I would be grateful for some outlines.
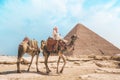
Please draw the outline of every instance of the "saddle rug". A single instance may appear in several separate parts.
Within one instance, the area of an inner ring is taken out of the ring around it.
[[[52,38],[48,38],[47,43],[47,50],[50,51],[55,51],[55,47],[57,43],[57,40],[55,40]]]

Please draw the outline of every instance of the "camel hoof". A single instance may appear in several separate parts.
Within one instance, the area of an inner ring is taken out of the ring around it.
[[[29,69],[26,71],[29,72]]]
[[[56,74],[59,74],[59,72],[56,72]]]
[[[64,72],[62,71],[61,69],[60,73]]]
[[[59,74],[58,70],[57,72],[56,70],[56,74]]]
[[[21,73],[21,71],[17,71],[17,73]]]
[[[48,74],[51,72],[49,71],[45,72]]]
[[[41,71],[37,70],[38,73]]]
[[[48,71],[51,72],[51,70]]]
[[[49,72],[45,72],[48,74],[49,74]]]
[[[52,71],[50,69],[45,72],[48,74]]]

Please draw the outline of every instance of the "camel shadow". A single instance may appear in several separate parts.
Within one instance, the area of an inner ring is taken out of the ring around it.
[[[0,75],[4,75],[13,74],[18,74],[27,73],[31,73],[43,75],[54,76],[59,76],[61,74],[55,74],[51,72],[52,73],[48,73],[40,71],[39,72],[33,71],[29,71],[29,72],[25,70],[21,70],[21,73],[17,73],[17,71],[15,70],[13,71],[8,71],[0,72]]]
[[[0,72],[0,75],[12,74],[17,73],[17,71],[2,71],[4,72]]]

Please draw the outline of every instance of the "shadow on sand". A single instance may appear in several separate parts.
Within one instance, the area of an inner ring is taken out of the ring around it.
[[[33,71],[29,71],[29,72],[25,70],[21,70],[21,73],[17,73],[16,69],[15,71],[8,71],[0,72],[0,76],[1,75],[13,74],[17,74],[28,73],[33,73],[42,75],[55,76],[59,76],[61,74],[57,74],[50,72],[52,73],[48,73],[40,71],[39,72]]]

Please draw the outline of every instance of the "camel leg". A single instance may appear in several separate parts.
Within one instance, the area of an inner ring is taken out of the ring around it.
[[[23,47],[19,46],[18,52],[17,65],[17,73],[21,73],[20,67],[21,59],[24,54],[23,49]]]
[[[58,73],[58,69],[61,57],[59,56],[57,64],[57,69],[56,73]]]
[[[49,52],[47,59],[47,63],[48,63],[48,59],[50,54]],[[50,72],[52,71],[50,70],[48,66],[49,73]]]
[[[20,67],[21,57],[17,59],[17,73],[21,73]]]
[[[33,59],[35,55],[33,56],[32,56],[30,64],[27,71],[29,71],[32,63],[33,61]]]
[[[37,72],[39,72],[38,65],[39,53],[36,55],[36,68]]]
[[[66,61],[64,56],[62,55],[64,54],[61,54],[61,58],[62,58],[64,63],[61,70],[60,69],[60,73],[62,73],[64,68],[66,64]]]
[[[48,64],[48,60],[49,54],[48,53],[44,53],[45,60],[44,64],[45,62],[46,69],[46,73],[52,72],[51,71],[49,68],[47,62]]]

